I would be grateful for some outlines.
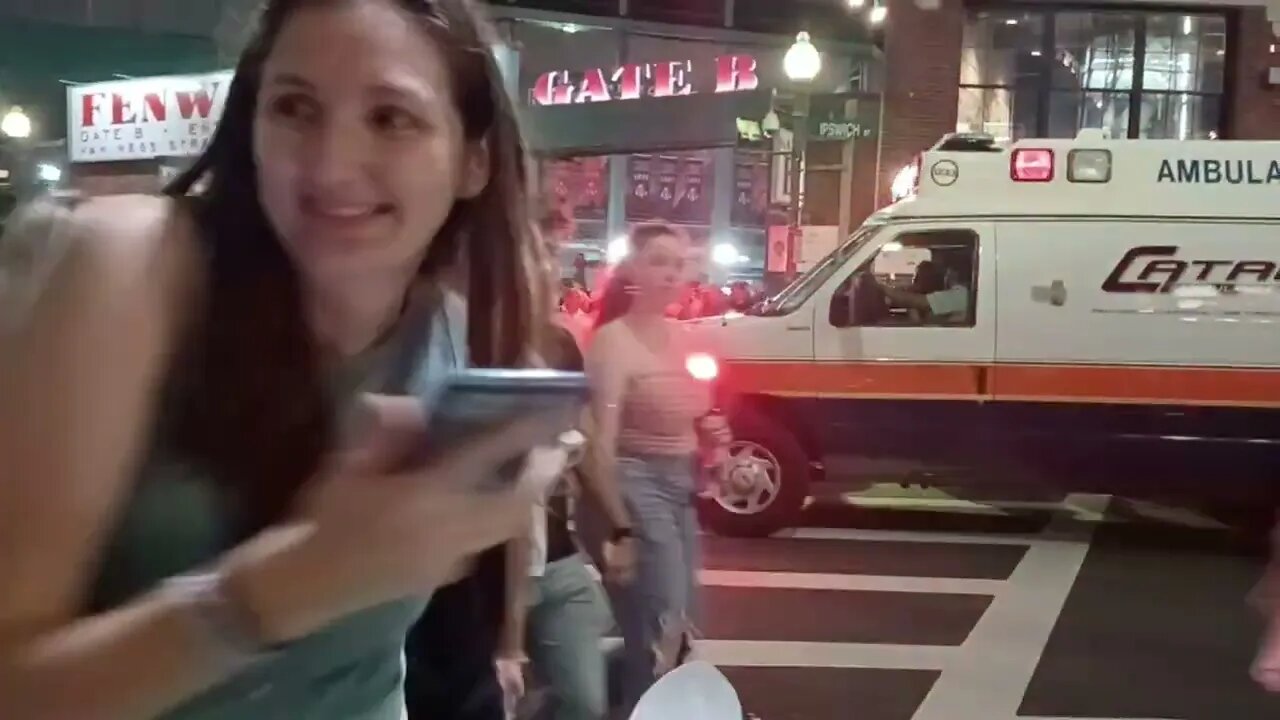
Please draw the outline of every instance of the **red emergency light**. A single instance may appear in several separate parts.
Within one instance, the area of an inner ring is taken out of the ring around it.
[[[686,360],[686,369],[693,378],[700,381],[709,382],[717,378],[719,370],[718,363],[714,357],[705,353],[695,353],[688,356]]]
[[[1026,148],[1020,148],[1013,151],[1011,157],[1011,178],[1016,182],[1051,182],[1054,177],[1054,152],[1050,149]]]

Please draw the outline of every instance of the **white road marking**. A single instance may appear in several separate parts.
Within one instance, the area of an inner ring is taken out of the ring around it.
[[[1116,519],[1107,515],[1111,496],[1076,494],[1058,502],[971,503],[963,501],[927,500],[913,504],[988,513],[994,510],[1052,510],[1056,517],[1042,532],[1034,534],[998,534],[822,528],[802,528],[779,533],[777,537],[794,539],[1022,546],[1028,550],[1008,580],[873,576],[850,574],[704,570],[699,574],[703,584],[713,586],[990,595],[993,601],[961,647],[884,644],[702,640],[697,643],[693,656],[726,667],[842,668],[939,671],[940,676],[912,720],[1073,720],[1077,718],[1020,717],[1016,714],[1085,559],[1097,525]],[[1143,516],[1180,526],[1213,527],[1202,517],[1140,502],[1134,509]],[[860,498],[856,505],[913,505]],[[1175,720],[1170,718],[1117,718],[1109,720]],[[606,639],[604,647],[619,647],[620,639]]]
[[[1019,715],[1018,717],[1012,717],[1008,720],[1180,720],[1179,717],[1037,717],[1023,716]]]
[[[780,533],[774,537],[819,540],[837,540],[871,542],[906,542],[983,545],[1012,545],[1031,546],[1039,543],[1054,542],[1042,535],[1018,534],[983,535],[972,533],[910,531],[827,528],[800,528]]]
[[[1065,499],[1054,501],[1033,501],[975,500],[949,496],[945,497],[923,496],[906,494],[897,496],[867,496],[851,493],[842,496],[842,501],[851,506],[876,509],[901,509],[911,511],[957,513],[971,515],[1013,516],[1021,512],[1032,512],[1070,513],[1078,520],[1085,522],[1102,522],[1107,519],[1105,512],[1099,512],[1097,503],[1088,499],[1107,496],[1083,495],[1069,496]]]
[[[878,576],[868,575],[713,570],[703,570],[698,575],[703,585],[723,587],[822,590],[977,595],[996,595],[1007,582],[1003,580],[906,576]]]
[[[914,716],[914,720],[989,720],[1015,717],[1054,627],[1087,555],[1089,542],[1033,544],[1010,577],[1006,586],[996,596],[949,665],[945,668]],[[1106,499],[1095,497],[1077,497],[1077,504],[1105,513]],[[1081,531],[1090,538],[1094,525],[1064,529],[1060,521],[1051,531]]]
[[[939,671],[953,663],[960,648],[952,646],[922,646],[887,644],[833,643],[778,641],[698,640],[692,656],[722,667],[764,667],[874,669]],[[607,653],[621,646],[621,638],[604,638],[601,646]]]

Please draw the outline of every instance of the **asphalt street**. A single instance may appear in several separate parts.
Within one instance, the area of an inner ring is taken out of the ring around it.
[[[1261,624],[1244,601],[1264,562],[1258,547],[1239,534],[1188,512],[1099,496],[1074,496],[1055,503],[964,503],[923,492],[911,500],[893,492],[822,500],[808,510],[805,526],[788,536],[757,540],[705,538],[706,637],[697,654],[719,665],[736,686],[747,710],[765,720],[989,720],[1091,718],[1103,720],[1274,720],[1280,716],[1280,700],[1261,693],[1248,678],[1248,667]]]

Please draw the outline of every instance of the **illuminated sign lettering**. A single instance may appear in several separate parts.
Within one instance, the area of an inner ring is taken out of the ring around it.
[[[634,100],[643,97],[671,97],[694,94],[695,90],[692,81],[693,61],[685,60],[640,64],[627,64],[608,72],[601,68],[588,69],[574,78],[568,70],[556,70],[544,73],[537,79],[531,94],[533,105],[562,105],[621,100]],[[755,90],[759,85],[756,60],[750,55],[735,54],[716,57],[716,82],[713,92],[722,93]]]

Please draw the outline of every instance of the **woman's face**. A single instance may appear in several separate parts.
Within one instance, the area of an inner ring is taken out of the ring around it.
[[[670,234],[653,237],[630,260],[630,274],[639,296],[655,306],[668,304],[678,299],[686,283],[686,263],[687,247],[680,238]]]
[[[353,0],[348,2],[316,4],[297,11],[285,24],[263,68],[254,127],[254,149],[261,197],[267,216],[303,275],[312,283],[359,280],[374,284],[414,273],[457,199],[478,196],[488,181],[488,158],[485,144],[466,142],[461,118],[452,99],[449,72],[441,49],[414,20],[387,0]]]

